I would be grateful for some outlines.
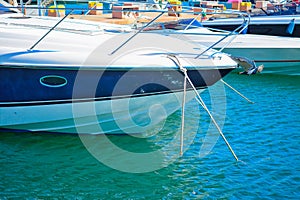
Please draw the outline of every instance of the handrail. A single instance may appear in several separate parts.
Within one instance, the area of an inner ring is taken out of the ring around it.
[[[245,13],[237,12],[233,12],[229,14],[236,14],[240,15],[243,19],[243,23],[241,25],[231,32],[217,29],[214,29],[212,30],[224,32],[228,33],[228,34],[210,46],[202,52],[195,57],[195,59],[197,59],[211,49],[221,42],[225,39],[229,37],[234,35],[235,37],[233,37],[218,51],[221,51],[229,45],[236,36],[243,32],[248,26],[250,22],[250,14],[247,14],[248,20],[246,20],[245,15]],[[184,31],[185,31],[192,26],[192,25],[202,13],[200,13],[185,27]],[[186,34],[183,32],[181,32],[181,34]],[[215,14],[220,14],[220,13],[212,13]],[[197,35],[199,34],[195,33],[193,34]],[[223,12],[226,13],[228,12]]]
[[[167,4],[165,8],[164,8],[162,12],[149,22],[138,31],[124,42],[120,45],[115,50],[110,53],[110,55],[114,54],[115,53],[125,45],[137,35],[143,31],[143,30],[149,26],[164,14],[166,13],[165,9],[168,8],[169,4]]]
[[[143,31],[143,30],[149,26],[160,17],[167,11],[164,11],[162,12],[147,24],[143,27],[137,32],[129,38],[113,51],[109,54],[111,55],[115,53],[125,45],[137,35]]]
[[[239,32],[237,33],[239,34],[247,28],[250,22],[250,15],[248,14],[247,13],[248,17],[249,20],[246,20],[244,14],[242,13],[236,13],[242,16],[244,21],[243,22],[241,25],[231,32],[210,46],[205,50],[196,56],[195,59],[197,59],[198,58],[211,49],[228,37],[234,35],[238,35],[235,33]],[[225,45],[219,51],[222,51],[225,47],[229,45],[234,38],[232,39]]]
[[[73,10],[71,10],[71,12],[70,12],[66,15],[58,22],[46,33],[33,45],[28,49],[30,51],[38,44],[51,32],[65,19],[72,13]]]

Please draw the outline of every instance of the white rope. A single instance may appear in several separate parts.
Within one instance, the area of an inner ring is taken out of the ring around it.
[[[236,160],[237,162],[238,160],[238,158],[230,145],[222,131],[217,123],[208,109],[200,96],[198,92],[197,93],[197,97],[199,97],[195,99],[198,101],[198,102],[204,109],[208,114],[215,126],[218,130],[224,141],[229,149]],[[189,82],[191,83],[190,79],[188,77]],[[194,88],[193,84],[192,87]]]
[[[225,84],[225,85],[231,89],[239,95],[250,103],[254,104],[255,102],[252,101],[246,97],[234,88],[222,79],[221,78],[221,82]]]
[[[190,84],[192,87],[198,98],[195,99],[198,101],[198,102],[204,109],[207,113],[211,119],[215,126],[218,130],[224,141],[229,149],[236,160],[237,162],[238,160],[238,158],[230,145],[226,138],[221,129],[217,123],[207,107],[206,106],[200,95],[194,86],[192,82],[188,76],[186,72],[187,79]]]
[[[183,91],[182,108],[181,126],[180,144],[180,156],[184,155],[183,154],[184,140],[184,131],[185,117],[185,113],[186,95],[186,90],[187,80],[187,76],[185,75],[184,77]],[[180,62],[176,56],[172,54],[169,54],[168,57],[179,66],[180,70],[181,71],[185,74],[186,74],[187,74],[187,70],[184,68],[182,66]],[[176,61],[173,59],[174,57],[176,60]]]
[[[185,117],[185,111],[186,95],[186,87],[187,79],[185,75],[184,80],[184,89],[183,94],[182,107],[182,111],[181,126],[181,130],[180,145],[180,153],[181,157],[183,155],[184,137],[184,133]]]
[[[169,58],[175,58],[180,69],[184,74],[184,98],[182,104],[183,115],[182,113],[181,137],[180,152],[181,153],[182,153],[183,145],[183,140],[184,122],[184,109],[186,90],[186,80],[187,80],[193,89],[196,95],[196,99],[197,101],[204,109],[208,114],[215,126],[218,130],[224,141],[232,154],[236,160],[237,162],[238,160],[238,158],[227,140],[221,129],[214,118],[205,104],[197,90],[190,79],[187,73],[187,69],[183,67],[180,63],[178,59],[175,55],[169,55]]]

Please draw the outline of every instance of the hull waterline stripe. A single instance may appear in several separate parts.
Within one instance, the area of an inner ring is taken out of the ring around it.
[[[141,94],[133,95],[129,95],[110,97],[106,97],[79,99],[73,99],[46,101],[23,102],[0,103],[0,108],[3,107],[11,107],[30,106],[51,105],[59,104],[76,103],[93,102],[111,100],[117,100],[126,98],[130,98],[145,97],[155,95],[161,95],[165,94],[174,93],[183,92],[183,89],[179,89],[181,90],[176,90],[166,91],[151,93]],[[197,87],[197,90],[208,88],[206,87]],[[191,88],[190,88],[186,90],[190,90],[194,90]]]

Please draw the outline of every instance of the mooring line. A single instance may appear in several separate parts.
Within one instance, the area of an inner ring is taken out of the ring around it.
[[[186,87],[187,79],[188,78],[184,77],[184,90],[183,94],[182,107],[182,111],[181,126],[181,130],[180,145],[180,156],[184,155],[183,154],[184,138],[184,133],[185,117],[185,112],[186,96]]]
[[[252,101],[246,97],[234,88],[222,79],[221,78],[221,82],[225,84],[225,85],[231,89],[239,95],[250,103],[254,104],[255,102]]]
[[[198,98],[195,99],[198,101],[198,102],[204,109],[206,111],[213,122],[215,126],[218,130],[224,141],[229,149],[236,160],[237,162],[238,160],[238,158],[230,145],[226,138],[221,129],[210,112],[203,101],[198,92],[196,92],[196,94]],[[192,84],[190,79],[188,78],[190,84]],[[193,84],[192,87],[194,88]]]
[[[202,99],[200,95],[192,82],[189,77],[187,73],[187,69],[182,66],[179,60],[176,56],[177,55],[168,55],[169,58],[179,66],[180,70],[184,75],[184,96],[182,104],[182,109],[184,112],[184,107],[185,101],[186,91],[185,93],[186,88],[187,80],[193,89],[196,95],[196,98],[195,98],[197,101],[203,108],[207,113],[217,129],[218,129],[219,134],[221,135],[228,148],[236,160],[237,161],[239,160],[234,151],[227,140],[221,129],[214,118]],[[180,149],[180,153],[182,153],[183,147],[183,140],[184,124],[182,124],[181,127],[181,138]],[[184,123],[184,113],[183,111],[182,118],[182,123]],[[175,58],[176,60],[176,61],[174,60]]]
[[[185,76],[184,77],[183,91],[182,108],[181,126],[180,144],[180,156],[184,155],[183,154],[184,140],[184,134],[185,116],[185,111],[186,97],[186,93],[187,77]],[[185,74],[187,70],[183,67],[182,66],[180,62],[176,56],[177,55],[171,54],[170,53],[167,57],[173,61],[178,67],[179,65],[180,71],[181,71]],[[174,60],[175,58],[176,60],[176,61]]]

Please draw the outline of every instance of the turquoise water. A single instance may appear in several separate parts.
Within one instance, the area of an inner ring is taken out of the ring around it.
[[[185,151],[182,157],[175,159],[166,166],[146,173],[133,173],[123,172],[109,167],[98,160],[87,150],[78,136],[22,133],[1,133],[0,138],[0,199],[13,199],[17,198],[32,199],[300,199],[300,77],[266,75],[242,76],[232,73],[224,79],[256,103],[249,104],[229,89],[225,88],[227,100],[223,131],[240,161],[236,162],[220,136],[206,156],[199,156],[201,146],[209,132],[208,125],[209,119],[195,100],[187,104],[186,129],[192,131],[186,136],[191,144],[185,144]],[[150,152],[161,148],[170,142],[179,126],[182,112],[178,111],[168,118],[164,128],[160,133],[148,138],[143,138],[127,136],[109,136],[110,141],[121,148],[131,152],[140,153]],[[124,165],[133,167],[133,171],[139,172],[138,167],[149,165],[155,160],[141,160],[135,163],[131,160],[108,151],[104,145],[99,147],[95,150],[107,160],[114,160],[117,168]],[[166,155],[166,159],[179,154],[179,145],[174,145]],[[206,91],[201,95],[211,109],[212,92]],[[101,142],[106,137],[100,136],[91,136],[90,139]],[[221,114],[214,110],[214,114],[219,121]],[[217,138],[212,131],[212,138]],[[197,112],[201,112],[200,119]]]

